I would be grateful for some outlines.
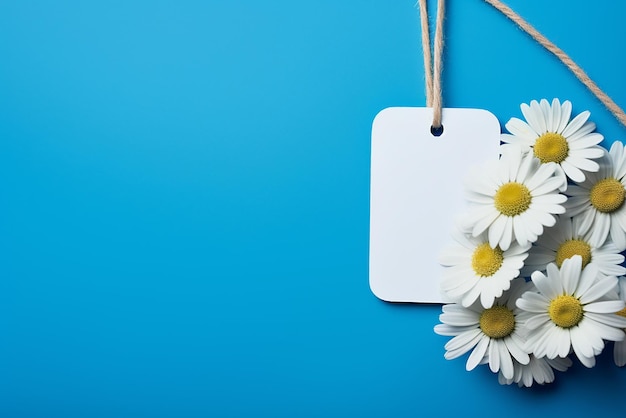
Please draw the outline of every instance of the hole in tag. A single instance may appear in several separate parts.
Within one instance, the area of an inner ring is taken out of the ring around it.
[[[431,125],[430,131],[433,136],[438,137],[442,135],[444,130],[444,129],[443,125],[439,126],[440,127],[435,127]]]

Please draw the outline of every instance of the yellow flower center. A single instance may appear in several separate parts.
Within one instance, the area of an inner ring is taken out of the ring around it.
[[[583,318],[583,309],[582,305],[578,299],[570,295],[561,295],[552,300],[548,309],[548,313],[552,321],[558,326],[564,328],[570,328],[578,324]]]
[[[582,258],[582,269],[591,261],[591,249],[590,245],[586,242],[582,240],[578,239],[572,239],[566,241],[561,244],[557,250],[556,255],[556,265],[560,268],[564,260],[568,259],[576,255],[580,255]]]
[[[569,153],[569,147],[566,139],[562,135],[557,133],[547,132],[537,138],[533,147],[534,155],[543,163],[553,162],[560,163],[566,159]]]
[[[496,209],[504,215],[512,217],[520,214],[526,211],[530,206],[532,198],[531,193],[525,185],[515,182],[510,182],[500,186],[495,195],[494,200]]]
[[[626,195],[626,191],[621,182],[613,178],[607,178],[597,182],[592,188],[590,192],[590,203],[599,211],[605,213],[611,213],[621,207],[624,202]]]
[[[476,274],[482,277],[489,277],[495,274],[499,270],[502,265],[504,257],[503,256],[503,252],[499,247],[493,248],[487,243],[483,243],[476,248],[472,256],[472,267]]]
[[[491,338],[498,339],[503,338],[511,334],[515,328],[515,318],[513,312],[505,306],[496,305],[491,308],[484,310],[480,316],[479,321],[479,326],[484,334]]]

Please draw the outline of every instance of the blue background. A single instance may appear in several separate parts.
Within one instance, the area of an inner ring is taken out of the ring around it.
[[[577,366],[548,387],[529,390],[501,386],[487,369],[466,373],[463,360],[443,360],[445,338],[433,334],[440,306],[395,305],[376,300],[368,287],[369,170],[371,122],[378,111],[389,106],[425,105],[418,14],[413,0],[321,1],[22,1],[0,1],[0,417],[419,416],[424,412],[452,414],[505,413],[514,416],[560,415],[588,410],[621,413],[626,371],[613,366],[610,344],[593,370]],[[519,103],[546,97],[572,100],[575,112],[590,109],[607,146],[616,139],[626,140],[626,129],[554,58],[483,1],[448,1],[444,88],[445,106],[488,108],[504,123],[512,116],[520,116]],[[509,4],[572,56],[617,103],[626,107],[624,2],[509,0]]]

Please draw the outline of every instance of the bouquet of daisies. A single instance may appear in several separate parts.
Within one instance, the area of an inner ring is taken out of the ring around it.
[[[468,371],[487,363],[502,384],[516,383],[520,386],[549,383],[554,380],[554,370],[566,371],[577,358],[585,367],[595,367],[595,357],[604,349],[606,341],[614,341],[614,361],[619,366],[626,365],[626,269],[622,266],[626,244],[626,156],[622,142],[615,142],[608,152],[600,146],[603,136],[596,132],[588,110],[571,119],[571,102],[554,99],[551,104],[546,99],[520,105],[526,121],[513,117],[506,125],[509,134],[502,134],[501,157],[470,173],[465,186],[470,210],[460,218],[453,235],[455,245],[442,252],[440,263],[445,267],[441,285],[442,294],[453,303],[444,305],[435,333],[452,337],[445,346],[445,359],[454,359],[469,352],[466,367]]]

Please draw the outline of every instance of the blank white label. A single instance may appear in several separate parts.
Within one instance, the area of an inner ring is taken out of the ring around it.
[[[443,132],[438,138],[431,133],[432,108],[385,108],[374,119],[372,131],[371,160],[369,281],[372,292],[380,299],[391,302],[446,303],[440,292],[440,282],[443,269],[437,262],[438,255],[451,241],[450,235],[456,218],[467,210],[464,194],[464,178],[471,167],[497,158],[500,141],[500,126],[496,117],[486,110],[449,108],[444,109],[442,118]]]

